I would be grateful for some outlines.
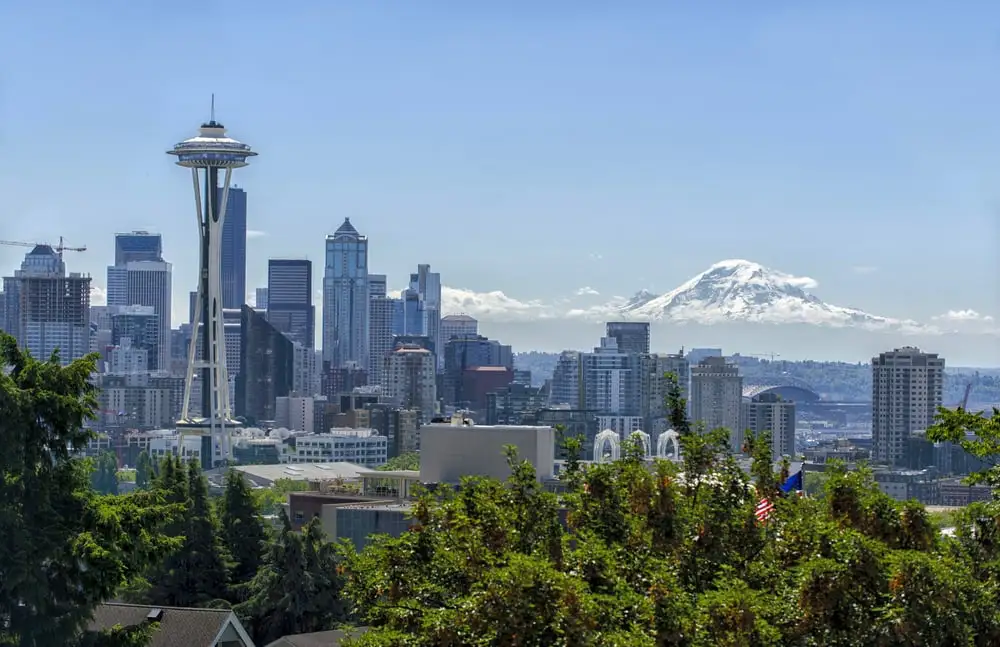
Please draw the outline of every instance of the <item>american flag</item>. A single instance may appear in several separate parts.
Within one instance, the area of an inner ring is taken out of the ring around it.
[[[762,498],[755,508],[755,516],[758,523],[766,521],[774,508],[774,504],[766,498]]]

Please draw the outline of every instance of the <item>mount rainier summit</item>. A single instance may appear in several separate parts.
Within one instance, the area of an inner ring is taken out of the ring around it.
[[[810,279],[795,277],[748,260],[735,259],[718,262],[672,291],[658,296],[646,290],[639,292],[617,309],[625,317],[659,322],[686,323],[707,325],[744,322],[772,324],[806,324],[838,328],[859,328],[882,331],[909,329],[915,332],[923,327],[916,322],[875,315],[853,308],[827,304],[806,290],[816,284]]]

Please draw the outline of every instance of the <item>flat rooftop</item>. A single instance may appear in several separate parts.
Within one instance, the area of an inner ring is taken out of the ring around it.
[[[234,469],[244,474],[255,481],[268,481],[272,482],[281,479],[287,479],[299,481],[317,481],[338,479],[351,480],[359,479],[361,473],[368,472],[369,468],[348,462],[328,462],[326,463],[305,463],[262,465],[247,465],[235,466]]]

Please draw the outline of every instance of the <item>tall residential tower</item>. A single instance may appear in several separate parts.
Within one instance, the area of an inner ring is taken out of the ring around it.
[[[914,347],[903,347],[889,352],[885,352],[872,359],[872,438],[873,442],[872,461],[893,465],[903,464],[908,439],[913,433],[925,430],[933,424],[937,410],[942,404],[945,360],[936,354],[925,353]]]

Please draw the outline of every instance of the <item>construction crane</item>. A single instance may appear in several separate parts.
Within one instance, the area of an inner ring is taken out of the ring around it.
[[[967,406],[970,395],[973,385],[971,381],[965,387],[963,399],[959,405],[959,408],[964,411],[967,410]]]
[[[32,242],[12,241],[0,240],[0,245],[28,247],[35,247],[39,245],[47,245],[57,252],[61,259],[63,251],[68,251],[83,252],[87,250],[87,246],[75,247],[64,245],[64,240],[62,236],[59,236],[59,245],[55,246],[46,243]]]
[[[772,353],[749,354],[745,354],[745,356],[761,358],[768,358],[770,362],[774,362],[776,357],[782,356],[778,353],[770,352]]]

